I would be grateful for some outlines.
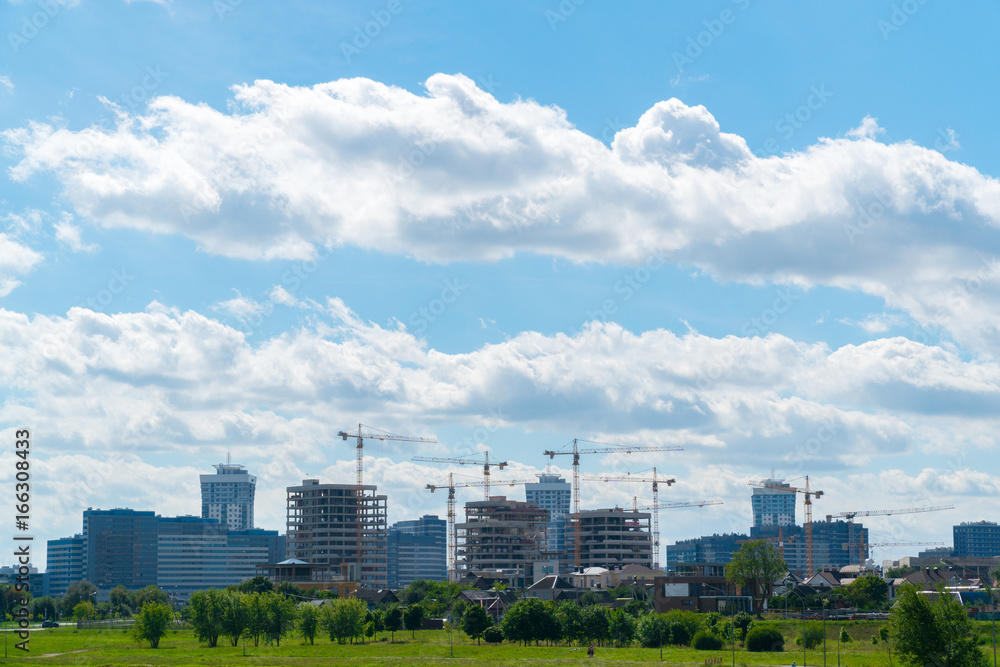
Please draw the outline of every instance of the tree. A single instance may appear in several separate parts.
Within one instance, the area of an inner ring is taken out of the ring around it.
[[[55,600],[51,597],[43,596],[31,600],[30,609],[33,618],[38,619],[55,619],[57,609]]]
[[[236,590],[243,593],[268,593],[274,591],[274,585],[267,577],[260,575],[243,582],[235,586]]]
[[[223,592],[222,603],[222,615],[221,634],[229,639],[231,645],[236,648],[240,639],[246,632],[250,623],[250,615],[248,605],[245,600],[245,594],[228,590]]]
[[[133,609],[141,609],[146,603],[153,602],[168,605],[169,601],[168,594],[155,585],[149,585],[135,592]]]
[[[858,578],[847,587],[845,591],[848,599],[858,608],[862,610],[872,610],[881,608],[888,602],[888,584],[880,577],[873,574],[868,574]]]
[[[1000,563],[990,571],[990,576],[993,582],[993,588],[1000,588]]]
[[[396,604],[392,604],[385,610],[385,628],[391,632],[391,641],[394,641],[394,632],[399,630],[402,626],[403,618],[400,608]]]
[[[314,605],[307,603],[302,606],[299,617],[299,630],[304,640],[308,640],[312,646],[318,629],[318,614]]]
[[[172,610],[165,604],[154,602],[146,602],[135,619],[133,627],[133,636],[140,641],[147,641],[153,649],[158,648],[159,642],[166,634],[172,618]]]
[[[763,608],[763,602],[772,594],[774,581],[786,573],[787,568],[777,547],[772,543],[762,540],[752,540],[745,543],[739,548],[726,568],[726,577],[729,582],[741,586],[745,593],[749,592],[754,602],[757,615],[760,619]]]
[[[70,584],[65,594],[61,599],[59,604],[61,613],[66,616],[72,616],[73,610],[80,602],[92,600],[97,591],[96,587],[86,579]]]
[[[79,603],[72,609],[72,616],[78,620],[91,619],[94,617],[96,610],[94,605],[89,601],[84,601]]]
[[[656,648],[670,643],[670,630],[669,623],[666,616],[662,614],[651,613],[642,617],[638,620],[636,632],[638,638],[642,646],[648,648]]]
[[[747,633],[748,633],[753,622],[752,614],[742,611],[733,616],[733,623],[740,641],[745,641]]]
[[[118,585],[110,591],[110,603],[112,608],[112,612],[120,617],[124,617],[129,615],[133,612],[132,601],[132,597],[129,591],[124,586]]]
[[[633,616],[623,609],[619,609],[611,612],[609,616],[609,624],[608,631],[609,639],[614,642],[617,646],[622,647],[629,645],[634,640],[636,629],[636,622]]]
[[[415,630],[421,628],[424,615],[424,609],[418,604],[413,604],[407,608],[403,615],[403,621],[405,629],[411,630],[414,639],[415,637]]]
[[[567,601],[562,603],[557,607],[556,616],[560,626],[560,635],[564,641],[573,642],[578,642],[583,640],[585,635],[585,630],[583,620],[583,610],[576,602]]]
[[[258,596],[261,598],[264,617],[264,632],[269,641],[273,641],[279,647],[281,637],[289,632],[293,626],[298,613],[297,609],[293,601],[280,594],[272,592]]]
[[[216,647],[223,628],[222,622],[225,605],[223,592],[215,589],[194,592],[189,599],[189,618],[196,637],[201,642],[207,642],[210,648]]]
[[[356,598],[341,598],[330,602],[321,608],[320,619],[320,625],[326,630],[332,641],[342,644],[349,640],[353,643],[354,639],[363,635],[364,631],[364,622],[367,611],[367,606],[363,601]]]
[[[482,636],[488,628],[493,625],[492,619],[487,612],[485,608],[479,605],[475,605],[466,609],[462,621],[462,629],[469,637],[477,640],[478,645]]]
[[[607,608],[599,605],[593,605],[583,609],[582,616],[585,640],[589,643],[597,642],[602,644],[608,639],[609,617]]]
[[[884,576],[889,579],[903,578],[909,574],[917,571],[917,568],[910,566],[897,566],[888,568],[884,573]]]
[[[259,646],[259,641],[261,636],[266,636],[266,611],[264,607],[263,596],[258,593],[242,593],[243,604],[245,605],[247,616],[247,625],[244,633],[247,638],[253,641],[254,646]],[[232,588],[234,593],[238,588]]]
[[[931,602],[928,595],[920,595],[912,585],[905,585],[899,589],[897,599],[890,613],[889,624],[889,633],[903,664],[909,667],[922,667],[929,664],[938,667],[986,667],[988,663],[986,656],[977,646],[978,637],[973,623],[960,603],[942,589]]]

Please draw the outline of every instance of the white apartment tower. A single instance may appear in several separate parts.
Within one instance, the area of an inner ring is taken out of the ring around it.
[[[254,526],[254,504],[256,477],[252,475],[241,465],[232,464],[227,454],[227,463],[212,466],[217,470],[216,474],[200,475],[202,506],[201,518],[216,519],[230,530],[251,530]]]

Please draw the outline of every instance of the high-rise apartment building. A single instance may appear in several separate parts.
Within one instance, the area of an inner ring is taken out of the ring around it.
[[[409,586],[413,581],[420,579],[439,581],[447,581],[447,522],[434,515],[424,515],[421,519],[397,522],[389,528],[387,545],[388,553],[388,588],[399,589]]]
[[[795,526],[796,494],[788,484],[784,484],[781,480],[768,479],[763,481],[772,486],[780,486],[785,488],[771,488],[755,487],[752,492],[751,499],[753,518],[753,527],[757,528]]]
[[[572,491],[571,484],[558,475],[544,473],[536,475],[540,480],[536,483],[525,483],[526,502],[532,503],[549,512],[549,520],[547,528],[547,545],[546,550],[552,553],[562,553],[566,551],[566,518],[570,511]]]
[[[46,572],[46,595],[57,598],[65,595],[70,584],[85,579],[84,554],[86,543],[81,533],[70,537],[47,541]]]
[[[314,564],[324,565],[335,574],[345,574],[360,586],[367,588],[386,588],[388,572],[387,543],[387,496],[377,494],[377,486],[364,484],[359,498],[357,486],[352,484],[321,484],[315,479],[305,479],[301,485],[287,488],[286,520],[287,524],[287,552],[289,556]],[[359,535],[361,546],[359,564],[358,559]]]
[[[254,505],[256,477],[248,473],[244,466],[232,464],[227,458],[227,463],[215,465],[216,474],[200,475],[202,506],[201,517],[215,519],[230,530],[248,530],[254,528]]]
[[[1000,556],[1000,527],[996,522],[984,521],[977,522],[964,522],[953,527],[954,556],[961,558],[988,558]]]

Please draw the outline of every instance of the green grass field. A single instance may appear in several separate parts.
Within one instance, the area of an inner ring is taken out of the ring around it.
[[[222,637],[216,649],[200,645],[189,630],[170,631],[156,650],[140,644],[120,630],[77,630],[70,625],[56,629],[32,632],[29,654],[14,649],[15,634],[8,637],[6,664],[83,665],[273,665],[306,666],[335,664],[368,665],[428,665],[439,664],[512,665],[621,664],[660,661],[660,649],[596,647],[595,659],[588,659],[585,648],[561,645],[557,646],[477,645],[459,632],[454,633],[454,658],[450,658],[449,631],[418,631],[414,640],[408,632],[397,632],[393,643],[380,636],[378,641],[361,645],[338,645],[323,637],[312,646],[304,644],[299,637],[286,638],[280,646],[229,646]],[[842,645],[838,663],[847,667],[889,666],[889,658],[885,645],[871,645],[871,639],[881,625],[876,622],[857,622],[844,625],[855,641]],[[794,659],[798,667],[824,664],[823,648],[807,651],[804,661],[802,648],[794,645],[795,622],[772,621],[786,636],[786,651],[779,653],[748,653],[737,647],[735,659],[738,665],[779,665],[788,667]],[[688,648],[663,648],[663,664],[683,665],[732,664],[732,653],[728,648],[721,651],[698,651]],[[838,665],[837,626],[828,623],[826,664],[830,667]]]

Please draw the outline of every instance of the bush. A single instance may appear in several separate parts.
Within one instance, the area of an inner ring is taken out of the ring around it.
[[[670,644],[681,646],[690,644],[691,639],[691,634],[685,624],[679,622],[675,622],[670,625]]]
[[[692,641],[693,647],[697,650],[720,650],[723,646],[723,642],[719,637],[704,630],[700,630],[695,635]]]
[[[483,638],[487,643],[494,644],[499,644],[504,640],[504,636],[499,627],[494,625],[487,629],[483,634]]]
[[[797,633],[795,643],[801,646],[805,641],[805,646],[808,650],[814,648],[822,643],[824,636],[821,624],[815,623],[807,623],[804,628],[800,629]]]
[[[748,632],[745,644],[746,650],[750,652],[779,652],[784,650],[784,638],[780,632],[774,628],[760,627],[754,627]]]
[[[737,635],[740,641],[745,641],[747,634],[751,627],[753,620],[753,616],[746,612],[739,612],[734,617],[733,622],[737,631]]]
[[[636,633],[641,645],[647,648],[654,648],[659,647],[663,644],[669,644],[671,640],[671,630],[668,622],[665,616],[661,614],[650,613],[640,618],[637,625]]]
[[[853,641],[852,637],[848,634],[847,630],[842,628],[840,634],[840,643],[849,643]]]

